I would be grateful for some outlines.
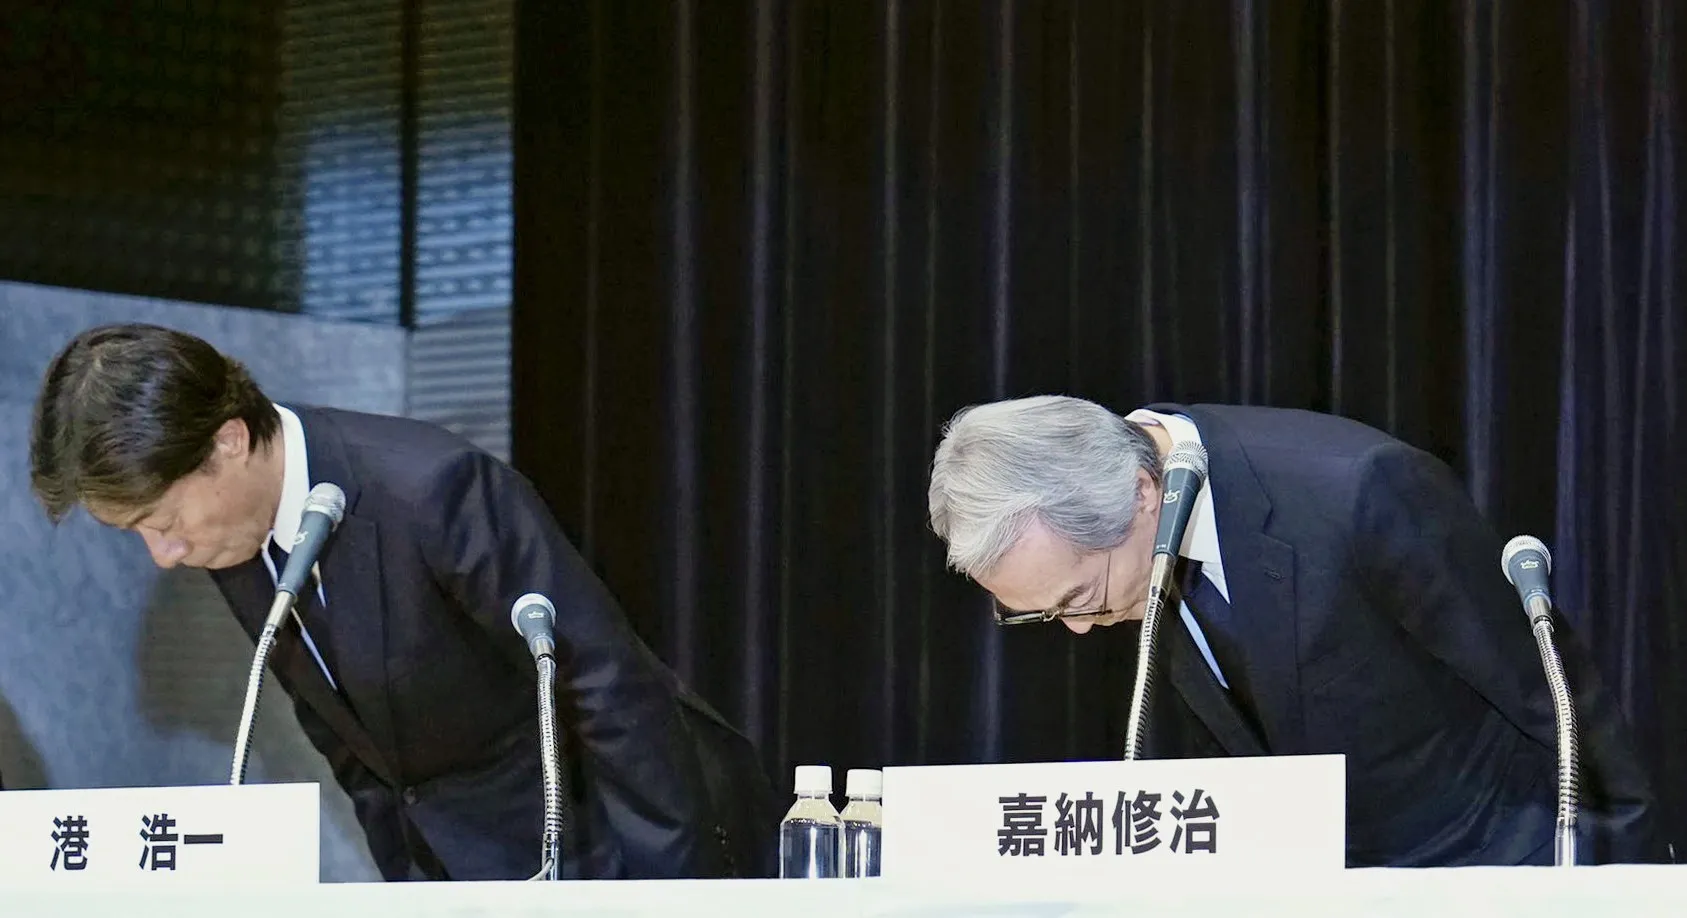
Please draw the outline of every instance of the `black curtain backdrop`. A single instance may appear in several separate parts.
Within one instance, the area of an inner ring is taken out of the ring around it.
[[[1555,589],[1600,659],[1680,820],[1687,755],[1684,463],[1682,169],[1687,27],[1673,2],[1200,2],[521,0],[517,42],[514,452],[657,650],[757,741],[782,787],[796,762],[853,766],[1117,756],[1120,738],[1098,736],[1094,649],[1058,627],[997,630],[978,588],[949,573],[924,519],[925,473],[944,418],[968,403],[1049,391],[1084,395],[1123,411],[1157,398],[1309,407],[1367,421],[1447,459],[1503,534],[1537,533],[1555,549]]]

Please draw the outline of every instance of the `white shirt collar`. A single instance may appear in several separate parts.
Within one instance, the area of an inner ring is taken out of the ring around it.
[[[271,533],[272,540],[283,550],[290,550],[296,537],[303,510],[310,491],[310,479],[306,444],[302,423],[296,414],[278,403],[275,407],[280,418],[281,442],[283,453],[283,479],[281,495]]]
[[[1216,575],[1215,581],[1222,577],[1218,532],[1212,496],[1211,474],[1199,493],[1179,552],[1181,556],[1201,563],[1203,571]],[[1126,419],[1139,423],[1153,423],[1163,427],[1174,442],[1191,441],[1201,443],[1200,433],[1192,421],[1180,415],[1168,415],[1139,409],[1128,414]]]
[[[310,493],[310,478],[305,438],[302,423],[295,413],[277,403],[275,407],[280,419],[283,460],[283,479],[281,495],[270,537],[273,542],[284,551],[290,551],[296,538],[304,507]],[[296,606],[292,614],[307,648],[331,687],[338,691],[339,687],[315,643]],[[320,608],[328,607],[319,567],[313,567],[312,578],[315,582]],[[280,573],[266,547],[259,555],[274,581]]]

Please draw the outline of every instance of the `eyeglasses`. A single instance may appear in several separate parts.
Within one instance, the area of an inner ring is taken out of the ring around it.
[[[1090,598],[1082,606],[1058,606],[1043,610],[1025,611],[1009,609],[992,595],[992,608],[995,622],[999,625],[1011,625],[1044,623],[1056,620],[1080,621],[1086,619],[1110,615],[1114,612],[1106,605],[1113,557],[1109,551],[1100,579],[1100,588],[1090,594]]]

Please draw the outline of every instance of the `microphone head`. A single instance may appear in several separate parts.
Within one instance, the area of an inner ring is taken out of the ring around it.
[[[1192,515],[1194,503],[1204,484],[1208,465],[1207,452],[1200,443],[1192,441],[1177,442],[1163,463],[1161,507],[1153,552],[1156,556],[1164,555],[1175,558]]]
[[[548,632],[554,627],[556,613],[554,605],[546,596],[538,593],[528,593],[516,600],[511,609],[511,622],[516,631],[527,639],[536,627]]]
[[[1201,443],[1193,441],[1183,441],[1174,444],[1174,448],[1163,463],[1163,475],[1178,470],[1192,471],[1200,478],[1204,480],[1208,469],[1208,453]]]
[[[328,516],[332,523],[337,526],[343,519],[346,503],[345,494],[340,487],[330,482],[320,482],[313,487],[304,504],[301,515],[313,512],[321,512]]]
[[[1551,601],[1549,583],[1551,564],[1550,554],[1544,543],[1532,536],[1520,535],[1508,542],[1502,553],[1502,569],[1516,590],[1531,623],[1545,621],[1550,617]]]
[[[1524,585],[1520,580],[1527,582],[1537,578],[1543,579],[1551,573],[1551,556],[1547,547],[1540,539],[1527,535],[1519,535],[1508,541],[1502,553],[1502,569],[1509,582],[1521,589]]]
[[[346,500],[341,488],[329,482],[322,482],[312,488],[301,510],[298,528],[291,545],[282,547],[288,552],[287,564],[277,578],[277,589],[296,595],[312,571],[327,540],[343,518]]]

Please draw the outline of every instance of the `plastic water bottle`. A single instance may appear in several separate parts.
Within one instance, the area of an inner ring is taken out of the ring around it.
[[[848,800],[840,816],[842,827],[842,877],[875,877],[880,875],[880,861],[882,826],[882,772],[869,769],[850,769],[846,776],[846,793]]]
[[[838,876],[838,859],[840,848],[840,817],[829,800],[832,789],[832,775],[830,765],[806,765],[796,767],[794,785],[797,799],[780,824],[780,878],[834,878]]]

